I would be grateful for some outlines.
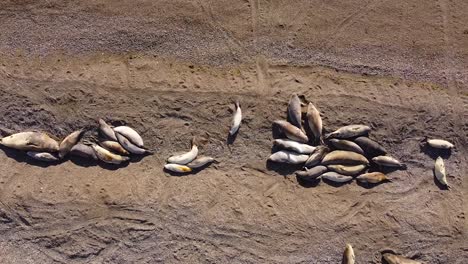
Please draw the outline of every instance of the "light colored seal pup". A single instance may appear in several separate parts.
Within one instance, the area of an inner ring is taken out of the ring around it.
[[[332,171],[345,175],[352,176],[358,175],[360,173],[364,170],[365,170],[367,166],[362,164],[360,165],[349,166],[341,165],[328,165],[327,168]]]
[[[196,140],[192,139],[192,147],[190,151],[179,155],[174,155],[168,158],[167,161],[168,163],[172,163],[176,164],[183,165],[187,164],[194,160],[198,154],[198,147],[195,143],[195,141]]]
[[[348,140],[334,139],[329,140],[329,141],[336,149],[350,151],[358,153],[363,155],[364,153],[363,149],[357,144],[351,141]]]
[[[365,165],[369,164],[369,161],[362,155],[354,152],[341,150],[335,150],[325,155],[322,161],[322,165],[338,164],[347,165],[354,165],[365,164]]]
[[[434,167],[434,173],[436,178],[440,183],[448,188],[450,188],[450,186],[449,186],[446,178],[446,174],[445,165],[443,160],[440,156],[436,159]]]
[[[181,173],[185,173],[192,172],[192,169],[189,167],[185,165],[175,164],[165,164],[164,167],[166,169],[173,172]]]
[[[374,156],[385,155],[387,152],[385,148],[375,141],[367,137],[359,137],[354,140],[358,146],[359,145],[366,155],[374,157]]]
[[[60,159],[56,156],[48,152],[42,152],[28,151],[27,154],[30,157],[37,160],[48,162],[55,162],[59,160]]]
[[[286,121],[282,120],[277,120],[273,122],[273,123],[279,126],[284,134],[286,135],[286,137],[292,140],[302,143],[306,143],[308,142],[308,138],[306,134],[299,128],[293,125]]]
[[[349,181],[353,180],[353,177],[351,176],[344,175],[334,172],[330,172],[330,171],[322,174],[321,177],[322,179],[326,179],[334,182],[341,183],[349,182]]]
[[[324,173],[327,171],[327,167],[319,165],[320,166],[316,166],[310,169],[305,168],[305,171],[297,171],[296,174],[298,177],[302,179],[307,181],[311,181],[317,179]]]
[[[440,139],[426,139],[427,144],[432,147],[434,148],[443,149],[450,149],[454,147],[454,145],[448,141]]]
[[[302,129],[301,121],[302,119],[301,101],[296,93],[293,93],[289,101],[288,108],[288,115],[290,123],[300,129]]]
[[[315,148],[317,149],[311,154],[307,160],[304,165],[304,167],[311,167],[315,166],[320,163],[323,158],[329,151],[328,147],[322,145]]]
[[[274,139],[273,144],[281,148],[290,150],[303,154],[309,154],[313,153],[316,149],[316,147],[301,143],[292,140],[282,139]]]
[[[310,102],[309,102],[307,110],[306,118],[310,129],[311,129],[313,135],[314,135],[315,139],[321,142],[322,140],[322,128],[323,130],[322,124],[322,120],[320,114],[320,113],[314,105]]]
[[[146,154],[152,154],[151,151],[148,150],[144,148],[136,146],[131,142],[123,135],[119,132],[116,131],[115,135],[116,135],[118,142],[121,146],[129,152],[133,154],[141,155]]]
[[[129,160],[129,157],[123,156],[116,154],[113,153],[102,147],[98,145],[93,144],[92,147],[95,151],[96,155],[101,161],[112,164],[120,164],[124,162]]]
[[[272,154],[268,159],[274,162],[284,163],[293,164],[302,164],[306,162],[306,161],[309,157],[308,155],[300,154],[294,152],[283,150],[277,152]]]
[[[327,134],[325,138],[339,138],[344,139],[349,138],[356,137],[369,133],[371,129],[369,126],[361,125],[348,125],[338,129],[331,133]]]
[[[215,160],[214,158],[206,156],[200,156],[191,162],[186,165],[188,167],[192,169],[197,169],[202,167],[206,165],[207,164],[214,162]]]
[[[378,156],[373,158],[372,157],[372,161],[377,164],[381,166],[392,167],[404,169],[408,168],[407,167],[407,165],[402,163],[396,159],[390,156]]]
[[[100,131],[102,135],[111,140],[116,141],[117,141],[117,139],[115,135],[115,133],[111,126],[106,123],[103,119],[99,119],[98,121],[99,125],[99,131]]]
[[[91,146],[80,143],[74,145],[70,151],[70,155],[78,156],[84,158],[89,158],[94,160],[98,160],[99,159],[96,154],[94,150]]]
[[[385,253],[384,252],[383,257],[388,264],[422,264],[424,263],[414,260],[398,255],[397,255],[390,253]]]
[[[355,264],[355,256],[354,251],[351,245],[350,244],[346,244],[345,250],[343,254],[342,263],[343,264]]]
[[[379,183],[385,181],[391,181],[386,175],[380,172],[373,172],[369,173],[365,173],[360,175],[355,179],[363,183],[370,183],[374,184]]]
[[[229,133],[231,136],[235,134],[239,129],[242,119],[242,113],[239,102],[237,101],[236,100],[235,105],[236,109],[233,116],[231,128],[229,132]]]
[[[100,145],[105,148],[115,153],[122,155],[129,155],[129,152],[124,148],[122,146],[119,142],[107,140],[103,141],[100,141],[99,144]]]
[[[59,146],[59,156],[60,158],[64,158],[70,151],[73,146],[77,144],[81,137],[84,132],[83,130],[79,130],[73,132],[69,135],[63,139]]]
[[[132,143],[138,147],[143,148],[144,146],[143,140],[139,134],[132,128],[127,126],[121,126],[113,128],[114,132],[118,132],[119,133],[129,140]]]
[[[45,133],[39,132],[19,132],[21,133],[16,133],[6,137],[0,139],[0,145],[4,145],[4,146],[20,150],[30,151],[45,152],[57,152],[59,149],[59,145],[57,141],[53,139]]]

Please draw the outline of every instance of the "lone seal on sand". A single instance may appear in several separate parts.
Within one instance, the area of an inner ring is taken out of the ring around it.
[[[346,245],[342,260],[342,264],[354,264],[355,262],[355,256],[354,251],[351,245],[350,244],[346,244]]]
[[[242,111],[240,107],[239,101],[236,101],[235,104],[236,109],[233,116],[231,128],[229,132],[229,133],[231,136],[235,134],[239,129],[242,119]]]

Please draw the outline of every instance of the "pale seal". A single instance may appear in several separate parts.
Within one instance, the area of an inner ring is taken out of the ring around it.
[[[242,111],[240,107],[240,105],[238,101],[236,101],[235,105],[236,109],[233,116],[231,128],[229,132],[229,133],[231,136],[235,134],[239,129],[242,119]]]
[[[360,146],[363,151],[364,149],[365,154],[371,157],[382,155],[385,155],[387,152],[385,148],[375,141],[367,137],[359,137],[354,140],[354,141],[358,145]]]
[[[436,159],[434,167],[434,174],[436,178],[440,183],[448,188],[450,188],[450,186],[448,184],[446,177],[446,172],[445,165],[443,160],[440,156]]]
[[[388,264],[421,264],[423,263],[415,260],[414,260],[398,255],[397,255],[390,253],[385,253],[384,252],[383,257]]]
[[[323,158],[329,151],[328,147],[322,145],[315,148],[317,149],[311,154],[307,160],[304,165],[304,167],[311,167],[315,166],[320,163]]]
[[[432,147],[434,148],[443,149],[450,149],[454,147],[454,145],[448,141],[440,139],[426,139],[427,144]]]
[[[99,119],[98,121],[99,125],[99,130],[102,135],[111,140],[116,141],[117,141],[117,139],[115,135],[115,133],[111,126],[106,123],[103,119]]]
[[[57,141],[53,139],[45,133],[39,132],[19,132],[21,133],[16,133],[6,137],[0,139],[0,145],[4,145],[4,146],[20,150],[30,151],[45,152],[57,152],[59,149],[59,145]]]
[[[215,159],[211,157],[205,156],[201,156],[199,157],[187,164],[185,165],[188,167],[192,169],[197,169],[202,167],[206,165],[215,161]]]
[[[132,143],[138,147],[143,148],[144,146],[143,140],[141,136],[132,128],[127,126],[121,126],[113,128],[114,132],[118,132],[119,133],[129,140]]]
[[[179,155],[174,155],[168,158],[167,161],[168,163],[172,163],[182,165],[189,163],[195,159],[198,154],[198,147],[196,144],[194,139],[192,139],[192,147],[190,151]]]
[[[281,150],[271,155],[268,160],[275,162],[281,163],[296,164],[302,164],[306,162],[306,161],[309,157],[308,155],[300,154],[294,152],[283,150]]]
[[[367,167],[368,166],[360,164],[362,165],[347,166],[343,165],[328,165],[327,168],[332,171],[334,171],[341,174],[350,176],[354,176],[360,173],[367,168]]]
[[[27,155],[34,159],[47,162],[55,162],[59,160],[59,158],[53,154],[52,154],[48,152],[43,152],[29,151],[28,150]]]
[[[100,145],[108,150],[121,155],[126,155],[130,154],[126,149],[122,147],[122,146],[119,142],[108,140],[104,140],[106,141],[100,141],[99,144]]]
[[[97,157],[102,161],[106,163],[115,164],[120,164],[124,162],[129,160],[129,157],[123,156],[116,154],[113,153],[102,147],[98,145],[93,144],[92,147],[93,148],[95,152]]]
[[[303,154],[309,154],[313,153],[316,149],[316,147],[301,143],[292,140],[284,139],[274,139],[273,144],[281,148],[291,150],[298,153]]]
[[[374,184],[379,183],[385,181],[391,181],[386,175],[380,172],[369,172],[371,173],[366,173],[362,174],[357,177],[356,176],[356,180],[361,182],[364,183],[369,183]]]
[[[369,133],[371,129],[369,126],[361,125],[348,125],[338,129],[331,133],[327,134],[325,138],[341,138],[343,139],[356,137]]]
[[[301,109],[301,102],[297,94],[293,93],[289,101],[288,108],[288,115],[290,123],[300,129],[302,128],[301,121],[302,112]]]
[[[63,139],[59,146],[59,157],[62,158],[63,158],[69,153],[73,146],[77,144],[81,137],[84,132],[83,130],[80,130],[73,132],[69,135]]]
[[[284,134],[286,135],[286,137],[292,140],[302,143],[306,143],[308,142],[308,138],[306,134],[299,128],[293,125],[286,121],[282,120],[277,120],[273,122],[273,123],[279,126]]]
[[[355,256],[354,251],[351,245],[350,244],[346,244],[345,250],[343,254],[342,263],[343,264],[355,264]]]
[[[316,140],[321,141],[322,139],[322,128],[323,130],[322,123],[322,119],[320,115],[320,113],[314,105],[310,102],[309,102],[307,110],[306,118],[310,129]]]
[[[182,173],[187,173],[192,172],[192,169],[189,167],[185,165],[175,164],[165,164],[164,167],[165,169],[173,172]]]
[[[379,156],[372,158],[372,161],[377,164],[381,166],[398,168],[405,169],[407,168],[407,165],[402,163],[396,159],[390,156]]]
[[[323,179],[324,179],[339,183],[344,183],[353,180],[353,177],[351,176],[344,175],[334,172],[326,172],[321,175],[322,180]]]
[[[357,165],[361,164],[365,165],[369,164],[369,161],[362,155],[354,152],[348,151],[338,150],[336,150],[331,152],[326,155],[325,156],[322,161],[322,165],[338,164],[347,165]]]
[[[78,156],[83,158],[87,158],[95,160],[97,160],[99,159],[96,154],[94,150],[91,146],[80,143],[74,145],[70,151],[70,155]]]
[[[323,173],[327,172],[327,167],[319,165],[309,169],[305,168],[305,171],[297,171],[296,174],[299,178],[308,181],[312,181],[318,179]]]
[[[119,132],[116,131],[115,134],[119,143],[124,149],[133,154],[141,155],[146,154],[152,154],[152,152],[146,149],[135,145],[126,137]]]
[[[330,139],[329,141],[336,149],[350,151],[358,153],[363,155],[364,153],[363,149],[357,144],[353,142],[348,140],[336,139]]]

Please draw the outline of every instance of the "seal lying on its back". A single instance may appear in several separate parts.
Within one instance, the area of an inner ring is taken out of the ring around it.
[[[369,126],[361,125],[348,125],[343,127],[342,127],[331,133],[327,134],[325,138],[340,138],[342,139],[351,138],[363,135],[369,133],[371,129]]]
[[[388,264],[422,264],[424,263],[414,260],[401,256],[390,253],[385,253],[384,252],[383,257]]]
[[[59,157],[62,158],[63,158],[69,153],[73,146],[77,144],[81,137],[84,131],[83,130],[79,130],[72,133],[63,139],[64,140],[60,143],[59,150]]]
[[[292,140],[302,143],[306,143],[308,142],[308,138],[306,134],[299,128],[293,125],[286,121],[282,120],[277,120],[273,122],[273,123],[279,126],[284,134],[286,135],[286,137]]]
[[[34,159],[47,162],[54,162],[59,160],[59,158],[52,154],[48,152],[41,152],[29,151],[28,150],[27,155]]]
[[[288,108],[288,115],[290,123],[300,129],[302,128],[301,122],[302,118],[301,106],[301,102],[297,94],[293,93],[289,101]]]
[[[59,149],[59,145],[56,141],[46,134],[41,132],[20,132],[0,139],[0,144],[8,147],[20,150],[30,151],[45,152],[57,152]]]
[[[342,264],[354,264],[355,262],[355,258],[354,251],[351,245],[350,244],[346,244],[346,247],[343,256],[342,260]]]
[[[236,111],[234,112],[231,129],[230,129],[229,133],[231,136],[235,134],[239,129],[242,119],[242,113],[239,102],[237,100],[235,104],[236,108]]]

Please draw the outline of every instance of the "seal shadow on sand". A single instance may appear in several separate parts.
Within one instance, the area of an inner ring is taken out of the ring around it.
[[[374,188],[383,184],[386,184],[391,183],[391,180],[387,180],[377,183],[367,183],[361,182],[356,180],[356,183],[357,185],[366,189],[370,189]]]
[[[50,166],[54,166],[58,165],[63,162],[62,161],[62,160],[51,162],[42,161],[34,159],[28,156],[25,151],[18,150],[5,147],[0,145],[0,149],[2,149],[7,157],[11,158],[20,163],[26,163],[33,166],[45,168]]]
[[[435,175],[435,173],[433,169],[432,172],[433,180],[436,186],[441,190],[449,190],[449,187],[446,186],[440,183],[437,179]]]
[[[346,182],[341,183],[339,182],[335,182],[330,180],[324,179],[321,180],[323,181],[329,185],[333,187],[337,188],[341,187],[345,185],[351,184],[354,180],[353,180]]]
[[[227,135],[228,133],[226,141],[227,145],[232,145],[236,139],[238,135],[240,130],[241,130],[240,126],[239,128],[232,136],[229,131],[228,131]]]
[[[320,184],[321,180],[322,179],[306,180],[302,179],[296,175],[296,178],[299,185],[305,188],[312,188],[316,187]]]

